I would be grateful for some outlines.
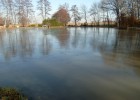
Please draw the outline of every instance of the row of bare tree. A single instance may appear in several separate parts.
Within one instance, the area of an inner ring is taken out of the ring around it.
[[[133,25],[129,25],[129,23],[125,24],[125,26],[132,26],[136,24],[134,23],[139,23],[140,17],[140,0],[101,0],[101,2],[97,3],[93,3],[89,9],[84,5],[82,5],[80,9],[76,6],[78,5],[72,5],[72,7],[69,7],[69,5],[65,3],[64,5],[60,5],[57,12],[52,15],[52,18],[56,19],[66,25],[71,19],[72,22],[73,20],[76,26],[78,21],[84,22],[84,24],[91,23],[97,25],[98,25],[102,22],[105,26],[106,22],[109,26],[112,21],[116,21],[116,22],[119,28],[121,26],[125,23],[129,21],[133,21]],[[33,19],[36,19],[36,14],[39,13],[39,14],[42,18],[42,20],[49,18],[51,9],[51,5],[49,1],[47,0],[38,0],[37,3],[37,12],[34,11],[34,3],[32,3],[32,0],[0,0],[0,24],[1,26],[3,22],[4,25],[15,24],[20,24],[23,26],[25,26],[31,23]]]
[[[101,5],[102,10],[106,12],[108,17],[108,12],[111,12],[115,15],[116,19],[116,20],[118,27],[122,26],[123,28],[124,23],[126,23],[128,24],[124,26],[134,26],[137,22],[138,21],[139,23],[140,19],[140,0],[102,0]],[[129,25],[131,24],[127,23],[129,21],[130,23],[134,23],[134,25]],[[122,20],[126,19],[125,20],[125,21]]]
[[[1,0],[0,2],[1,6],[0,6],[1,8],[0,9],[2,9],[1,11],[2,15],[1,16],[3,17],[4,21],[4,23],[6,26],[10,24],[14,24],[21,23],[23,26],[29,23],[29,19],[31,18],[33,11],[32,6],[33,8],[32,1],[30,0]]]
[[[81,21],[85,23],[82,25],[87,25],[89,22],[92,26],[93,25],[99,26],[101,22],[105,27],[105,25],[109,25],[108,26],[112,24],[112,21],[115,25],[116,23],[116,26],[124,28],[130,26],[134,26],[139,25],[140,27],[140,0],[101,0],[101,2],[97,3],[93,3],[90,8],[91,9],[86,9],[88,8],[84,5],[81,6],[81,9],[78,8],[77,5],[73,5],[70,9],[68,6],[65,6],[65,10],[68,13],[64,13],[60,10],[64,10],[60,7],[58,11],[56,12],[57,14],[58,15],[54,14],[53,17],[54,18],[56,17],[65,20],[63,19],[68,19],[66,22],[70,21],[69,20],[73,20],[76,26],[77,24],[77,22],[83,20]],[[68,15],[68,14],[70,14],[70,18]],[[65,14],[65,18],[64,16]],[[66,16],[67,15],[67,18]]]
[[[19,24],[23,26],[25,26],[29,24],[33,19],[37,19],[35,17],[35,13],[36,13],[33,8],[34,8],[34,6],[32,2],[34,1],[31,0],[0,0],[0,10],[1,8],[0,12],[1,16],[0,14],[0,19],[4,18],[3,19],[3,22],[1,19],[0,23],[1,22],[0,24],[2,25],[3,24],[7,26],[11,25],[10,24],[14,25]],[[38,0],[37,4],[38,2],[37,8],[39,12],[39,16],[40,14],[43,18],[44,19],[46,18],[49,13],[47,13],[51,10],[50,3],[48,0]]]

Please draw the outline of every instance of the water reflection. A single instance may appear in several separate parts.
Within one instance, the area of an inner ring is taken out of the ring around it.
[[[120,31],[116,32],[116,34],[113,44],[111,44],[112,46],[105,44],[105,47],[101,48],[100,49],[101,52],[103,56],[106,56],[112,58],[109,61],[111,60],[115,62],[117,62],[119,59],[119,64],[120,62],[133,65],[134,65],[138,67],[140,66],[139,60],[140,60],[140,34],[138,31],[130,31],[118,30]],[[106,61],[106,58],[105,59]]]
[[[1,35],[0,40],[1,42],[0,47],[1,55],[4,55],[0,57],[3,58],[3,57],[7,60],[9,60],[14,57],[18,57],[23,58],[27,56],[32,56],[32,55],[34,51],[34,47],[35,43],[34,38],[32,34],[30,34],[30,30],[21,29],[19,33],[19,30],[6,30],[2,33],[1,33],[0,37]]]
[[[42,41],[41,47],[42,51],[43,56],[44,55],[48,55],[50,52],[52,48],[51,40],[50,40],[49,36],[49,32],[46,30],[42,30],[44,35],[40,41]]]
[[[57,34],[53,34],[58,40],[59,43],[62,48],[67,48],[68,43],[70,35],[70,32],[66,29],[59,29],[61,30],[57,31]]]
[[[21,90],[32,100],[47,100],[45,99],[54,100],[133,100],[131,99],[140,100],[139,92],[140,93],[140,46],[140,33],[137,31],[127,31],[114,29],[102,28],[75,28],[53,29],[48,30],[43,28],[41,29],[33,28],[26,29],[22,28],[20,29],[8,30],[4,30],[0,32],[0,77],[0,86],[16,87]]]

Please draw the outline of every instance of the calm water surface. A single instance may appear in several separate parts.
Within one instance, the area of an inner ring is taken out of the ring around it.
[[[25,95],[29,97],[29,100],[140,100],[140,32],[135,31],[127,31],[114,29],[100,28],[79,28],[57,29],[49,29],[51,30],[33,28],[27,29],[22,28],[20,29],[0,31],[0,87],[13,87],[18,89],[22,91]]]

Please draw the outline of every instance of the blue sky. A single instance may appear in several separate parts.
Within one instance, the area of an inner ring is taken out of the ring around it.
[[[99,0],[50,0],[52,8],[52,11],[58,10],[56,9],[60,6],[59,5],[66,3],[68,3],[71,8],[72,5],[76,5],[75,4],[79,7],[83,5],[84,4],[88,7],[90,7],[93,2],[99,2]]]
[[[80,10],[80,8],[83,4],[87,6],[89,8],[92,4],[94,2],[98,2],[101,0],[49,0],[49,1],[51,4],[52,9],[51,13],[53,13],[58,9],[59,5],[61,5],[65,3],[68,3],[70,7],[71,7],[71,6],[76,4],[79,8]],[[35,4],[36,6],[36,2],[39,0],[33,0],[33,1]]]
[[[51,4],[51,8],[52,10],[50,12],[51,15],[55,13],[57,10],[60,4],[61,5],[67,3],[69,4],[69,8],[70,7],[73,5],[77,5],[79,8],[80,10],[82,5],[86,5],[88,9],[90,8],[93,3],[101,1],[99,0],[49,0],[49,1]],[[36,7],[37,3],[37,1],[39,0],[33,0],[33,2],[35,5]],[[35,6],[35,10],[37,10],[37,9]],[[38,17],[40,16],[36,17],[39,19]],[[37,13],[37,15],[38,15],[38,14]]]

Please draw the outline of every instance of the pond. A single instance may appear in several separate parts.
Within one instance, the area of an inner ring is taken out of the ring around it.
[[[34,28],[21,28],[17,29],[7,30],[0,31],[0,87],[13,87],[18,89],[22,91],[25,95],[29,97],[29,100],[140,100],[140,31],[135,31],[119,30],[112,28],[66,28],[56,29]]]

